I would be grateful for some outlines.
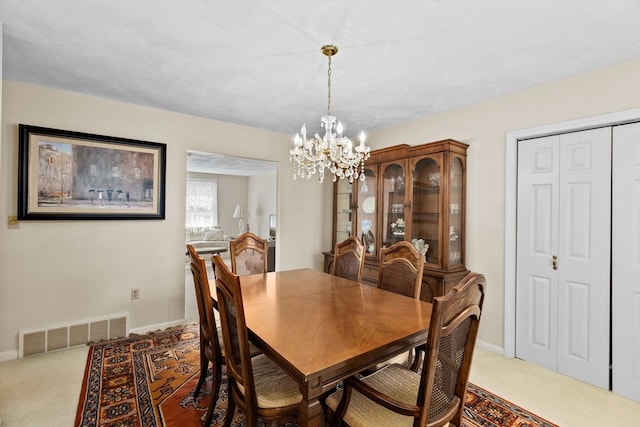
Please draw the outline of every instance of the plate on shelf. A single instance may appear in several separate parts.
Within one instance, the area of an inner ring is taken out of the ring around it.
[[[403,232],[398,232],[394,231],[393,234],[395,236],[403,236],[406,234]]]
[[[375,197],[371,196],[372,197],[367,197],[363,202],[362,204],[362,208],[363,212],[368,213],[374,213],[375,211]]]

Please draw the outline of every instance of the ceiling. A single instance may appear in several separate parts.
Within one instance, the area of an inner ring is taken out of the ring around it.
[[[193,151],[187,151],[187,172],[218,174],[225,175],[252,176],[275,172],[277,167],[277,163],[270,161],[230,156],[212,153]]]
[[[327,58],[320,53],[320,46],[331,42],[340,48],[332,63],[331,111],[345,123],[346,132],[371,131],[630,59],[640,57],[640,0],[421,0],[279,1],[181,0],[0,0],[0,18],[3,22],[3,78],[275,131],[294,135],[305,121],[310,133],[319,132],[319,117],[327,111]]]

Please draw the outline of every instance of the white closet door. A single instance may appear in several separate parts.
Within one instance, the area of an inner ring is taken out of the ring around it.
[[[521,141],[518,146],[518,196],[516,318],[516,356],[606,389],[609,385],[610,205],[611,129],[605,128]]]
[[[518,142],[518,217],[517,240],[516,343],[516,356],[552,370],[557,371],[557,300],[558,278],[557,271],[553,269],[553,257],[558,251],[559,135],[540,138]]]
[[[605,389],[609,389],[610,307],[611,200],[611,127],[603,128],[560,135],[560,160],[558,284],[558,372],[565,374]]]
[[[613,205],[612,276],[613,280],[612,301],[612,390],[616,393],[640,402],[640,123],[614,127],[613,148]]]

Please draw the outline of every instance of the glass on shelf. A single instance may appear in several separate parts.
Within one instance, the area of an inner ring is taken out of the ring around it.
[[[461,235],[463,223],[463,219],[461,213],[463,210],[463,195],[462,190],[463,182],[462,177],[463,173],[462,162],[460,158],[454,156],[451,158],[450,171],[450,183],[451,185],[449,211],[450,212],[449,221],[450,228],[449,233],[449,252],[448,257],[450,263],[455,264],[462,262],[462,252]]]
[[[426,262],[439,264],[439,259],[438,244],[441,224],[440,211],[441,192],[440,191],[440,164],[436,158],[426,157],[417,161],[413,169],[413,198],[412,221],[412,233],[411,240],[423,240],[429,248],[426,258]]]
[[[365,247],[365,254],[371,256],[376,255],[376,237],[374,233],[377,226],[376,220],[377,216],[377,174],[375,170],[365,166],[364,172],[366,180],[357,182],[357,193],[354,194],[356,201],[357,208],[356,213],[356,234],[361,240]]]
[[[405,240],[405,227],[406,223],[405,212],[405,205],[406,201],[405,190],[405,169],[402,164],[393,163],[388,165],[384,168],[383,175],[383,217],[382,240],[383,246],[388,246],[402,240]]]

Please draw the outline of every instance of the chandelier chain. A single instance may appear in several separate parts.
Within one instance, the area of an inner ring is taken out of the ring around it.
[[[327,107],[328,115],[331,115],[331,56],[328,56],[328,73],[327,71],[328,79],[328,98]]]

